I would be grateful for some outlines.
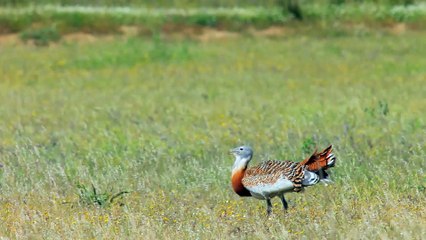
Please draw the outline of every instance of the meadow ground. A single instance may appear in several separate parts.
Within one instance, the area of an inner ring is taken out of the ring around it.
[[[3,43],[0,48],[0,161],[4,166],[0,171],[0,237],[14,239],[136,239],[219,239],[238,238],[261,239],[420,239],[426,235],[425,165],[426,151],[426,45],[419,40],[426,38],[426,32],[418,31],[394,35],[383,32],[370,32],[363,34],[291,34],[271,39],[246,36],[202,42],[190,40],[170,41],[161,39],[121,38],[79,43],[64,42],[41,48],[28,44]],[[323,147],[333,143],[338,160],[332,172],[335,184],[327,186],[321,185],[306,189],[304,193],[287,194],[290,210],[282,214],[279,200],[274,199],[274,213],[269,220],[265,215],[265,202],[252,199],[242,199],[232,192],[230,185],[230,169],[234,160],[227,153],[229,149],[241,144],[249,144],[255,148],[254,164],[263,159],[303,160],[316,146]]]

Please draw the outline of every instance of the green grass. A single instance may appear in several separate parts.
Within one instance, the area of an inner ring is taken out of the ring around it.
[[[0,236],[13,239],[86,239],[90,238],[125,239],[226,239],[230,238],[269,239],[325,239],[420,239],[425,236],[426,212],[425,208],[426,102],[424,95],[426,91],[426,47],[418,43],[426,33],[421,31],[395,36],[378,32],[361,35],[294,34],[275,39],[259,38],[240,38],[209,42],[149,40],[136,38],[88,43],[61,43],[45,48],[21,44],[0,45],[0,161],[4,166],[0,171]],[[302,160],[314,146],[323,147],[333,143],[338,160],[331,174],[336,184],[329,186],[320,185],[306,189],[304,193],[287,194],[290,207],[288,214],[282,214],[279,200],[274,199],[274,213],[270,220],[265,217],[265,202],[252,199],[241,199],[230,188],[230,169],[234,161],[227,153],[230,148],[249,143],[255,150],[253,165],[266,158]],[[118,197],[111,201],[112,197],[121,192],[129,192]]]

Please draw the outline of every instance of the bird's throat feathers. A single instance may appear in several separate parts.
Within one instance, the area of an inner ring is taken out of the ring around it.
[[[250,162],[251,158],[243,158],[237,155],[233,166],[232,172],[243,170],[245,171],[249,162]]]

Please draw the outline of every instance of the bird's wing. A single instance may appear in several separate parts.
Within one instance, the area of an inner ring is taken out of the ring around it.
[[[258,191],[259,187],[264,190],[266,186],[271,191],[277,191],[277,192],[294,189],[296,191],[300,190],[304,176],[304,172],[302,167],[297,163],[289,161],[276,161],[272,160],[263,162],[257,166],[249,168],[245,171],[244,178],[241,180],[244,186],[251,191],[253,190]]]

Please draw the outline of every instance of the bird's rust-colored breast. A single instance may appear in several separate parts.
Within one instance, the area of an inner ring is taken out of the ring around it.
[[[242,180],[244,176],[245,170],[246,169],[240,169],[233,173],[231,179],[232,187],[235,192],[236,193],[240,196],[251,196],[251,193],[246,189],[242,183]]]

